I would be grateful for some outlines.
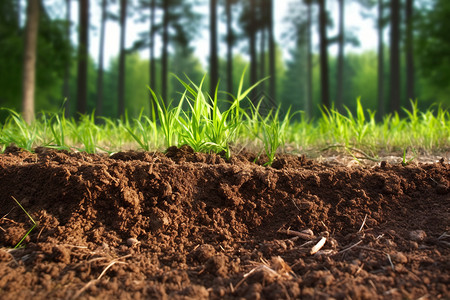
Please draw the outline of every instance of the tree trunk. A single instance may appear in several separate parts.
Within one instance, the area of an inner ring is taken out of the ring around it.
[[[232,21],[231,4],[231,0],[227,0],[226,3],[226,15],[227,37],[227,92],[233,94],[233,45],[234,39],[232,29]]]
[[[34,119],[35,75],[36,71],[37,43],[38,34],[40,1],[36,0],[28,0],[27,11],[27,16],[25,38],[25,45],[23,61],[22,93],[22,114],[24,119],[27,123],[31,123]]]
[[[312,81],[312,40],[311,36],[312,18],[312,5],[310,1],[307,5],[307,34],[306,32],[307,38],[307,94],[305,106],[305,113],[309,119],[312,115],[312,105],[313,101],[312,96],[312,88],[313,90]]]
[[[100,117],[103,113],[103,80],[104,58],[104,46],[105,32],[106,16],[106,12],[107,0],[102,0],[101,9],[101,25],[100,30],[99,53],[99,59],[98,57],[99,63],[98,69],[97,84],[97,99],[96,112]]]
[[[415,96],[414,89],[414,72],[415,74],[414,65],[414,58],[413,51],[414,53],[413,44],[413,0],[407,0],[406,3],[406,53],[406,90],[407,88],[406,94],[409,100],[414,100]]]
[[[400,34],[399,27],[399,0],[391,0],[391,23],[390,46],[390,104],[391,112],[399,111],[400,107],[400,70],[399,47]]]
[[[70,71],[71,61],[69,60],[66,62],[64,74],[63,91],[63,96],[65,100],[64,105],[64,109],[65,115],[66,117],[70,116],[70,105],[71,101],[70,96],[70,89],[69,85],[70,79]],[[66,37],[70,44],[71,30],[71,0],[66,0],[66,23],[67,21],[66,28]]]
[[[78,57],[77,86],[77,113],[85,114],[87,110],[87,93],[88,65],[87,67],[88,59],[88,39],[89,17],[89,0],[79,0],[79,34]]]
[[[215,90],[218,83],[218,60],[217,37],[217,5],[216,0],[210,0],[210,97],[214,97]]]
[[[276,100],[276,72],[275,49],[274,29],[273,12],[274,14],[273,6],[274,0],[268,0],[267,8],[268,30],[269,53],[269,71],[270,75],[269,84],[269,96],[274,100]]]
[[[256,84],[257,80],[257,71],[256,48],[256,33],[255,4],[255,0],[250,0],[250,20],[249,33],[250,67],[250,85]],[[256,105],[256,94],[253,89],[250,97],[252,102]]]
[[[322,105],[327,108],[330,107],[329,94],[329,80],[328,75],[329,77],[328,62],[328,51],[327,30],[326,28],[327,24],[327,17],[325,8],[326,6],[326,0],[318,0],[319,6],[319,28],[320,50],[320,59],[321,81],[321,93]]]
[[[120,117],[124,115],[125,111],[125,60],[126,56],[125,49],[126,24],[127,0],[121,0],[120,5],[120,24],[121,28],[120,39],[119,65],[118,84],[118,116]]]
[[[266,75],[266,31],[267,27],[263,25],[260,30],[259,38],[260,36],[259,44],[260,42],[259,49],[259,78],[264,78]],[[258,90],[259,89],[260,93],[264,93],[265,91],[265,84],[263,81],[259,86]],[[261,5],[263,6],[264,2],[262,1]],[[264,10],[262,13],[264,14]]]
[[[21,2],[20,0],[16,0],[15,2],[16,6],[17,20],[18,27],[16,28],[20,28],[21,24]]]
[[[344,69],[344,37],[345,33],[344,28],[344,11],[345,13],[344,4],[344,0],[338,0],[339,4],[339,25],[338,48],[338,54],[337,77],[337,87],[336,104],[336,108],[340,110],[343,108],[343,81],[344,73],[343,75]]]
[[[150,11],[150,58],[149,62],[150,70],[150,88],[153,90],[157,89],[156,88],[156,73],[155,52],[155,12],[156,0],[151,0]],[[150,97],[151,101],[153,101],[153,97],[150,93]]]
[[[384,89],[384,52],[383,33],[384,29],[383,28],[383,19],[384,9],[383,0],[378,0],[378,108],[380,120],[385,114],[385,110]]]
[[[167,105],[167,92],[168,94],[167,87],[168,89],[167,82],[168,59],[168,40],[169,12],[169,8],[168,1],[166,0],[163,5],[163,22],[162,45],[162,96],[163,100]]]

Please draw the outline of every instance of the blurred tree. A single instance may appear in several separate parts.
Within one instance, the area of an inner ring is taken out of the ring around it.
[[[286,19],[288,26],[284,35],[285,41],[295,41],[293,47],[290,51],[291,59],[287,61],[286,79],[283,83],[283,93],[281,97],[285,103],[292,107],[293,110],[304,110],[309,118],[311,111],[311,92],[310,88],[311,64],[310,32],[311,28],[311,1],[300,0],[291,3],[288,10],[289,12]]]
[[[319,8],[319,29],[320,51],[320,63],[321,93],[322,105],[326,107],[330,107],[329,92],[329,78],[328,55],[328,48],[327,25],[326,0],[318,0]]]
[[[233,81],[233,47],[235,42],[235,38],[234,33],[232,27],[233,18],[232,17],[232,6],[237,0],[225,0],[226,22],[226,29],[227,33],[226,37],[227,53],[227,66],[226,71],[227,77],[226,75],[227,83],[227,92],[233,93],[233,86],[234,88]]]
[[[156,0],[151,0],[150,3],[149,7],[150,13],[150,26],[149,30],[150,34],[149,36],[150,40],[150,54],[149,62],[150,70],[150,88],[154,90],[156,87],[156,73],[155,52],[155,34],[156,32],[155,28],[156,4]],[[149,95],[151,99],[151,101],[153,101],[153,97],[149,92]]]
[[[390,10],[391,15],[390,20],[391,31],[390,36],[390,111],[393,112],[399,111],[400,107],[400,56],[399,52],[400,34],[400,0],[391,0],[390,6]]]
[[[450,91],[450,41],[449,37],[450,27],[450,1],[446,0],[436,0],[432,2],[424,3],[416,10],[417,16],[416,21],[418,21],[416,25],[417,30],[416,49],[417,59],[420,70],[420,75],[424,78],[421,82],[422,87],[421,89],[426,95],[426,97],[433,101],[446,101],[449,108],[448,92]]]
[[[125,49],[126,27],[127,5],[127,0],[120,0],[120,41],[119,58],[118,89],[118,117],[124,116],[125,111],[125,64],[126,54]]]
[[[377,108],[378,112],[377,116],[381,119],[381,117],[385,115],[385,90],[384,86],[385,74],[385,70],[384,66],[385,64],[384,53],[385,51],[383,35],[384,35],[384,29],[389,20],[385,15],[385,0],[359,0],[359,3],[365,8],[371,10],[376,6],[377,8],[376,24],[377,30],[378,42],[377,51],[378,55],[377,59],[378,63],[377,80],[377,85],[378,87],[377,92],[378,98],[377,102],[378,104]],[[364,14],[365,18],[366,16],[372,17],[372,14]]]
[[[383,40],[384,24],[383,20],[384,18],[384,0],[378,0],[378,52],[377,50],[378,56],[378,67],[377,76],[378,88],[377,92],[378,98],[378,108],[379,116],[382,117],[385,115],[384,79],[384,44]]]
[[[218,51],[217,42],[218,44],[217,37],[217,0],[209,0],[210,2],[210,61],[209,65],[210,81],[210,93],[211,97],[214,97],[215,90],[218,83],[219,78],[218,73]]]
[[[101,0],[101,23],[100,27],[99,50],[98,58],[97,87],[97,97],[96,110],[96,114],[100,116],[103,115],[103,89],[104,57],[104,47],[105,31],[107,16],[107,8],[108,0]]]
[[[64,76],[63,91],[62,89],[63,96],[65,99],[64,108],[66,117],[70,116],[70,104],[71,100],[69,96],[70,94],[69,86],[71,61],[69,60],[68,59],[65,65]],[[70,47],[71,41],[70,43],[71,31],[71,0],[66,0],[66,21],[65,32],[66,36],[65,37]]]
[[[413,6],[414,8],[413,0],[406,0],[406,42],[405,40],[406,48],[406,94],[407,98],[413,100],[415,99],[414,82],[415,71],[414,64],[414,58],[413,51],[414,53],[413,38],[414,23],[413,12]]]
[[[313,100],[312,96],[313,84],[313,80],[312,69],[313,71],[312,62],[312,39],[311,35],[312,29],[311,31],[312,25],[312,0],[304,0],[307,6],[307,13],[306,30],[307,56],[307,65],[306,69],[307,73],[307,88],[305,106],[305,110],[307,117],[311,117],[312,113],[312,108]]]
[[[339,13],[338,32],[338,55],[337,76],[337,80],[336,105],[336,109],[342,109],[343,103],[343,88],[344,66],[344,39],[345,33],[344,29],[345,11],[345,5],[344,0],[338,0]]]
[[[270,73],[269,95],[272,99],[276,99],[277,90],[277,86],[276,81],[277,83],[276,60],[276,52],[274,32],[274,20],[273,16],[274,12],[273,8],[274,0],[267,0],[267,14],[266,12],[267,19],[269,50],[269,75]]]
[[[79,0],[79,26],[78,49],[78,57],[77,86],[77,112],[83,114],[87,113],[87,97],[88,63],[88,56],[89,39],[88,35],[89,23],[89,0]]]
[[[36,53],[38,34],[40,1],[36,0],[28,0],[27,7],[27,14],[25,34],[25,45],[23,62],[22,97],[22,114],[24,119],[27,123],[31,123],[34,119],[35,97],[35,87],[36,59],[37,55]]]

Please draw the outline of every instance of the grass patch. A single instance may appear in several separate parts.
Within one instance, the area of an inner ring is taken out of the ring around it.
[[[190,145],[195,151],[222,153],[228,158],[232,155],[232,145],[245,145],[267,155],[269,165],[274,161],[276,153],[293,149],[301,152],[307,149],[315,151],[326,148],[344,152],[350,149],[357,149],[372,160],[377,160],[377,154],[381,152],[401,152],[405,149],[416,149],[417,151],[436,152],[450,149],[450,113],[440,107],[432,107],[423,112],[418,110],[416,102],[411,101],[411,109],[403,108],[406,117],[402,119],[398,113],[388,115],[380,122],[376,122],[376,112],[364,109],[360,99],[356,99],[356,114],[346,107],[343,113],[333,107],[322,109],[322,116],[317,120],[307,120],[302,112],[297,112],[282,114],[279,107],[264,114],[260,109],[260,104],[254,106],[247,96],[259,83],[252,86],[247,89],[243,89],[244,73],[240,81],[237,94],[232,96],[232,102],[228,103],[229,94],[216,90],[212,96],[203,91],[204,78],[198,85],[189,80],[178,79],[185,89],[176,105],[168,104],[150,89],[153,100],[152,114],[148,116],[142,114],[131,120],[126,116],[122,119],[110,119],[96,116],[93,114],[80,116],[77,120],[64,118],[64,112],[50,114],[42,112],[33,124],[27,124],[17,112],[7,109],[9,116],[1,126],[0,137],[0,150],[4,151],[6,147],[11,144],[30,151],[39,146],[51,147],[56,149],[85,151],[89,153],[104,152],[114,152],[130,149],[150,151],[163,150],[170,146]]]

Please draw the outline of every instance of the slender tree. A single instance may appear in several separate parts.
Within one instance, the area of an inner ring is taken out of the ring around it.
[[[168,84],[167,80],[168,60],[168,53],[169,31],[168,33],[169,27],[169,1],[165,0],[167,1],[163,1],[163,20],[162,43],[162,95],[163,101],[167,101],[167,94]]]
[[[399,22],[400,16],[399,12],[400,10],[400,0],[391,0],[391,17],[390,50],[390,106],[391,112],[397,112],[400,108],[400,66],[399,47],[400,37]]]
[[[218,60],[217,37],[217,0],[210,0],[210,67],[210,94],[213,98],[215,91],[216,87],[218,83]]]
[[[269,53],[269,71],[270,75],[269,84],[269,95],[272,99],[276,99],[276,70],[275,49],[274,26],[273,13],[273,8],[274,0],[267,0],[267,13],[268,31]]]
[[[64,77],[63,88],[63,96],[65,99],[64,107],[65,109],[65,115],[66,117],[70,116],[70,104],[71,102],[69,97],[70,91],[69,83],[70,79],[70,67],[71,63],[68,59],[65,65]],[[71,31],[71,0],[66,0],[66,33],[66,38],[69,43],[70,43]]]
[[[249,20],[248,30],[249,40],[250,64],[250,80],[251,84],[257,83],[257,75],[256,42],[256,30],[257,26],[256,11],[256,5],[255,0],[250,0],[249,15],[250,19]],[[256,98],[254,91],[251,96],[251,100],[255,102]]]
[[[120,25],[121,29],[120,38],[119,63],[118,86],[118,113],[119,117],[124,115],[125,111],[125,60],[126,56],[125,49],[126,24],[127,4],[127,0],[121,0],[120,5]]]
[[[307,25],[306,29],[307,49],[307,89],[307,97],[305,105],[305,111],[308,117],[311,117],[312,113],[312,101],[313,103],[312,94],[313,85],[312,72],[312,39],[311,35],[312,29],[311,31],[312,23],[312,0],[307,0]]]
[[[31,123],[34,119],[35,76],[36,71],[37,43],[39,20],[40,1],[36,0],[28,0],[27,9],[27,17],[25,33],[25,45],[23,62],[22,97],[22,114],[24,119],[27,123]]]
[[[415,74],[414,65],[414,60],[413,37],[413,0],[406,0],[406,94],[408,98],[412,100],[415,98],[414,87],[414,72]]]
[[[156,86],[156,73],[155,52],[155,24],[156,4],[156,0],[151,0],[150,6],[150,27],[149,31],[150,35],[150,58],[149,62],[150,70],[150,85],[151,89],[155,90]],[[150,98],[153,99],[152,95],[150,95]]]
[[[105,35],[107,4],[107,0],[102,0],[101,5],[101,24],[100,28],[99,49],[99,54],[98,61],[99,61],[97,81],[97,96],[96,111],[97,115],[103,115],[103,84],[104,62],[104,43]]]
[[[227,46],[227,92],[229,93],[233,93],[233,51],[234,37],[232,27],[232,10],[231,12],[232,4],[233,0],[227,0],[225,1],[226,13],[226,18],[227,38],[226,42]]]
[[[88,39],[89,17],[89,0],[79,0],[79,31],[78,54],[77,89],[77,113],[85,114],[87,110],[87,88],[88,70],[87,66],[88,60]]]
[[[338,0],[339,10],[339,22],[338,45],[338,54],[337,77],[337,84],[336,105],[337,109],[341,109],[343,105],[343,88],[344,66],[344,37],[345,33],[344,26],[344,20],[345,6],[344,0]]]
[[[320,51],[321,89],[322,105],[326,107],[330,107],[329,94],[329,80],[328,75],[329,77],[328,58],[328,46],[327,29],[326,31],[327,23],[326,4],[326,0],[318,0],[319,6],[319,29]]]
[[[378,108],[379,116],[382,117],[385,115],[385,111],[384,88],[384,44],[383,40],[384,26],[384,5],[383,0],[378,0],[378,18],[377,22],[378,32]]]
[[[267,1],[265,0],[259,0],[260,19],[259,30],[259,57],[260,55],[259,62],[259,78],[264,78],[266,75],[266,37],[268,29],[267,8],[266,9]],[[263,81],[259,86],[259,90],[263,93],[265,92],[265,84]]]
[[[15,2],[17,15],[17,20],[20,28],[21,20],[21,2],[20,0],[16,0]]]

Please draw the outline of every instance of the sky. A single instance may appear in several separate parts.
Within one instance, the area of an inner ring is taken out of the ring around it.
[[[345,13],[346,18],[345,23],[346,29],[351,29],[356,35],[360,41],[360,47],[356,48],[348,45],[345,49],[346,52],[359,52],[367,50],[376,49],[377,45],[377,35],[374,20],[369,18],[364,19],[361,14],[361,9],[359,5],[352,1],[347,1]],[[204,15],[202,30],[197,39],[191,44],[195,47],[195,52],[205,67],[207,64],[209,53],[208,14],[209,10],[208,6],[209,0],[202,0],[203,5],[196,7],[196,10]],[[104,63],[107,67],[111,59],[117,56],[119,51],[119,44],[120,28],[117,22],[108,21],[106,26],[105,49],[105,59]],[[91,24],[89,52],[97,63],[98,57],[99,43],[100,11],[99,1],[93,0],[91,3],[90,20]],[[281,44],[284,43],[282,37],[287,28],[285,19],[291,2],[298,2],[298,0],[275,0],[274,13],[275,28],[274,29],[276,41]],[[130,19],[127,20],[127,30],[126,47],[131,47],[133,43],[138,37],[139,33],[148,30],[149,23],[137,24]],[[78,2],[72,1],[72,7],[71,18],[74,25],[72,29],[73,31],[77,28],[78,14]],[[338,10],[337,1],[328,1],[327,6],[328,11],[332,14],[333,20],[337,20],[338,16]],[[317,28],[313,28],[313,47],[318,50],[318,39]],[[337,26],[328,29],[328,36],[335,36],[337,33]],[[219,25],[219,40],[225,32],[225,24]],[[337,52],[337,44],[329,47],[330,55],[335,55]],[[289,56],[288,51],[290,46],[282,45],[283,53],[285,58]],[[119,9],[118,4],[109,6],[111,12],[118,13]],[[156,49],[157,57],[162,44],[157,40]],[[144,50],[140,52],[142,57],[148,57],[148,50]],[[77,35],[74,31],[73,37],[74,44],[77,44]],[[65,11],[59,12],[64,15]],[[218,55],[225,55],[225,53],[221,53]],[[54,2],[58,0],[49,0]],[[219,47],[225,51],[223,47]]]

